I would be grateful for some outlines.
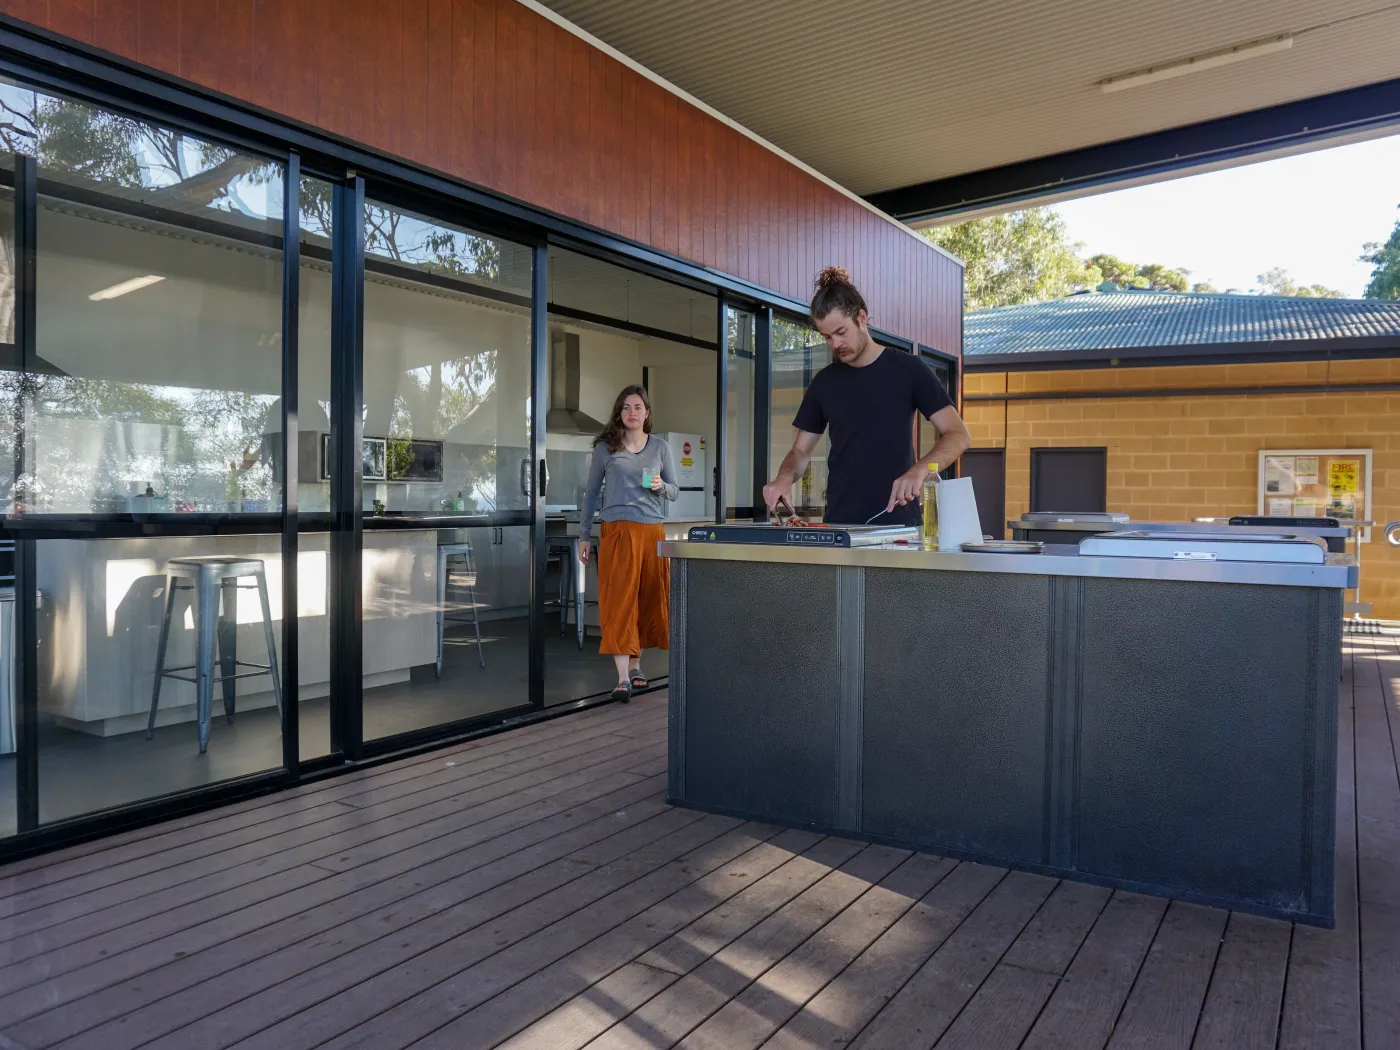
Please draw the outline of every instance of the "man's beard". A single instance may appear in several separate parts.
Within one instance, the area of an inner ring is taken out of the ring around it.
[[[860,359],[869,349],[873,342],[867,335],[859,346],[851,349],[848,356],[843,358],[840,354],[836,355],[845,363],[852,363]]]

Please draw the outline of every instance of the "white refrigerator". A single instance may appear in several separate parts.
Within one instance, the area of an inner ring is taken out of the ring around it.
[[[670,445],[680,490],[678,499],[668,504],[668,518],[672,520],[713,520],[714,506],[712,490],[713,480],[707,467],[706,440],[703,435],[669,432],[660,434],[659,438]]]

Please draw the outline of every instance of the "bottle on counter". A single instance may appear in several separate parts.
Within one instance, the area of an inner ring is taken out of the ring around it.
[[[936,487],[939,481],[937,462],[930,462],[921,490],[922,514],[922,546],[924,550],[937,550],[939,545],[937,500],[936,495]]]

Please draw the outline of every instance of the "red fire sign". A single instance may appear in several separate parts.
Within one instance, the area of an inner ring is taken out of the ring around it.
[[[688,441],[683,443],[683,454],[688,455],[691,453],[691,446]]]

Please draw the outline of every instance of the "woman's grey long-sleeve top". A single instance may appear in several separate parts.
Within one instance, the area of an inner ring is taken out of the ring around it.
[[[640,452],[632,453],[624,446],[611,453],[604,442],[594,446],[589,478],[581,512],[581,536],[585,539],[590,537],[595,511],[602,522],[624,520],[653,524],[665,521],[665,502],[678,499],[679,490],[673,458],[669,444],[649,434],[647,443]],[[662,491],[654,491],[641,485],[643,471],[660,474],[663,484]]]

